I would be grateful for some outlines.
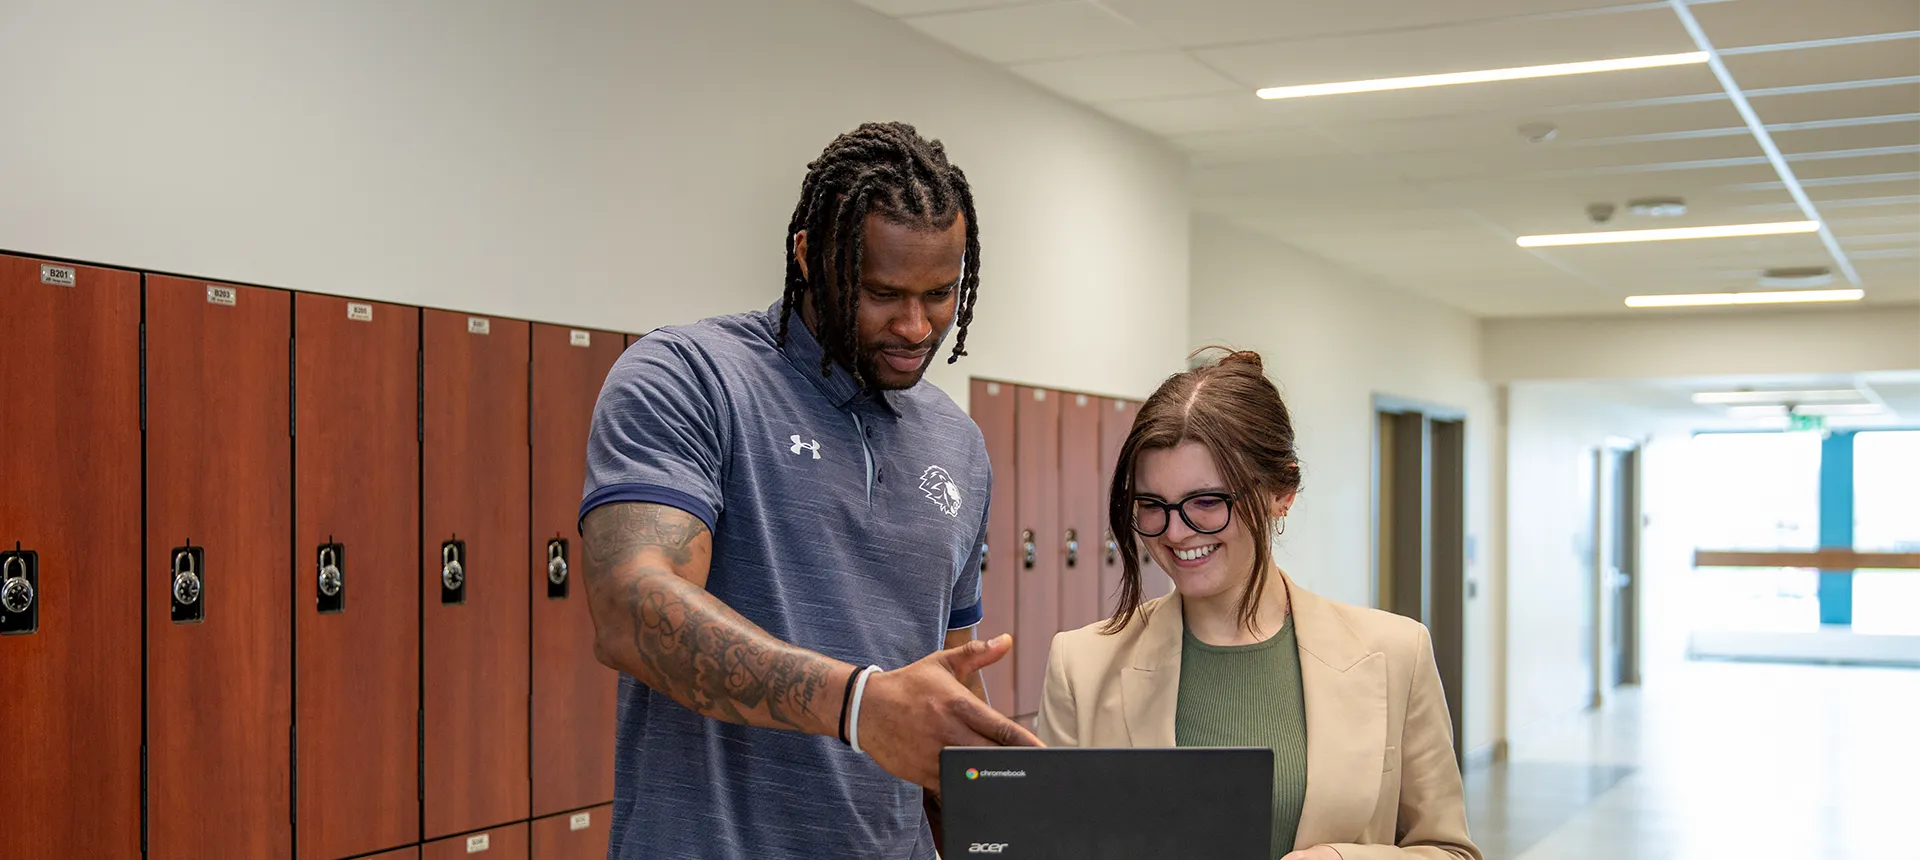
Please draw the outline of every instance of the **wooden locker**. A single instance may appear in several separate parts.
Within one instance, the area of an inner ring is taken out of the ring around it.
[[[149,858],[204,857],[208,845],[221,845],[235,857],[290,857],[292,686],[291,588],[292,488],[290,392],[291,294],[281,291],[149,275],[146,279],[148,406],[147,465],[147,713]]]
[[[295,619],[297,856],[304,860],[332,860],[420,840],[418,775],[419,649],[418,543],[419,539],[418,309],[298,293],[295,301],[295,552],[292,568]]]
[[[1100,427],[1100,496],[1102,507],[1102,539],[1099,581],[1099,604],[1101,615],[1110,617],[1115,610],[1124,569],[1119,557],[1108,510],[1118,457],[1140,406],[1137,402],[1108,398],[1102,404]]]
[[[140,857],[141,617],[140,287],[138,274],[0,255],[0,300],[11,323],[0,341],[0,393],[8,413],[0,422],[0,578],[0,620],[0,762],[0,857],[77,857],[129,860]]]
[[[525,818],[528,812],[529,618],[526,559],[529,531],[529,324],[429,309],[422,317],[423,399],[421,584],[425,839],[432,839]]]
[[[575,579],[584,552],[577,525],[585,474],[586,450],[593,410],[605,378],[624,348],[624,337],[611,333],[535,324],[532,328],[532,444],[533,528],[527,582],[532,610],[532,810],[537,817],[612,800],[617,674],[597,661],[594,651],[594,626],[588,610],[584,583]]]
[[[984,640],[1006,633],[1021,635],[1017,623],[1018,607],[1015,569],[1019,555],[1017,551],[1016,477],[1015,386],[975,379],[970,385],[970,414],[981,430],[992,469],[992,483],[986,552],[981,570],[983,618],[976,635]],[[1010,655],[984,671],[984,681],[990,703],[1007,716],[1016,714],[1015,663]]]
[[[531,823],[532,841],[531,860],[603,860],[608,856],[612,805],[603,805],[596,808],[538,819]]]
[[[419,860],[421,847],[415,845],[366,857],[358,858],[358,860]]]
[[[1101,398],[1080,394],[1062,394],[1059,457],[1062,564],[1060,584],[1060,628],[1078,629],[1100,618],[1100,576],[1104,559],[1105,507],[1102,503],[1100,453]]]
[[[1018,525],[1016,575],[1019,581],[1015,645],[1012,656],[1016,671],[1016,714],[1032,714],[1038,711],[1052,636],[1061,628],[1060,585],[1064,557],[1060,524],[1060,463],[1061,393],[1038,388],[1016,388],[1016,517]]]
[[[421,860],[529,860],[528,825],[522,822],[463,834],[421,845]]]

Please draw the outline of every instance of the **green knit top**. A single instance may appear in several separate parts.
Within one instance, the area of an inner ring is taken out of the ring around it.
[[[1272,748],[1275,754],[1273,857],[1278,859],[1292,850],[1304,802],[1307,778],[1307,735],[1300,665],[1294,629],[1289,619],[1275,635],[1260,643],[1235,646],[1215,646],[1200,641],[1188,629],[1183,640],[1176,718],[1176,746],[1185,747],[1251,746]]]

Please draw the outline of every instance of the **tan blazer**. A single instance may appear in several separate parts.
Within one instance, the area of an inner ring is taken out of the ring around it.
[[[1308,780],[1295,850],[1330,843],[1345,860],[1481,860],[1467,832],[1461,775],[1453,754],[1451,723],[1426,627],[1408,618],[1326,600],[1282,578],[1290,598],[1300,658],[1307,727]],[[1146,621],[1137,618],[1118,634],[1100,635],[1099,624],[1055,635],[1036,732],[1049,747],[1173,747],[1184,624],[1178,592],[1145,603]]]

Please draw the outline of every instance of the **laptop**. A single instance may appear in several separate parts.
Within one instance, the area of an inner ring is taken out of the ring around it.
[[[1274,753],[1266,748],[1092,748],[952,747],[941,753],[941,786],[944,829],[943,860],[974,860],[982,857],[1027,860],[1272,860]]]

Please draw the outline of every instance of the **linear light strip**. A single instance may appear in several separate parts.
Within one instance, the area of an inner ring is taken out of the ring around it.
[[[1705,63],[1710,58],[1705,51],[1676,54],[1647,56],[1487,70],[1423,75],[1355,81],[1264,88],[1257,91],[1258,97],[1270,100],[1502,81],[1664,67]]]
[[[1805,218],[1817,222],[1821,217],[1766,127],[1750,104],[1746,94],[1738,85],[1685,0],[1668,0],[1669,4],[1701,52],[1706,55],[1710,69],[1745,122],[1790,195],[1799,206]],[[1861,285],[1860,276],[1831,230],[1822,225],[1818,230],[1821,241],[1849,283],[1856,287]]]
[[[1625,301],[1627,307],[1637,308],[1744,305],[1788,303],[1857,301],[1864,297],[1864,291],[1859,289],[1753,292],[1628,296]]]
[[[1518,237],[1515,242],[1521,247],[1531,248],[1717,238],[1729,238],[1809,233],[1820,230],[1820,223],[1811,221],[1796,221],[1732,225],[1604,231],[1564,234],[1532,235]]]

